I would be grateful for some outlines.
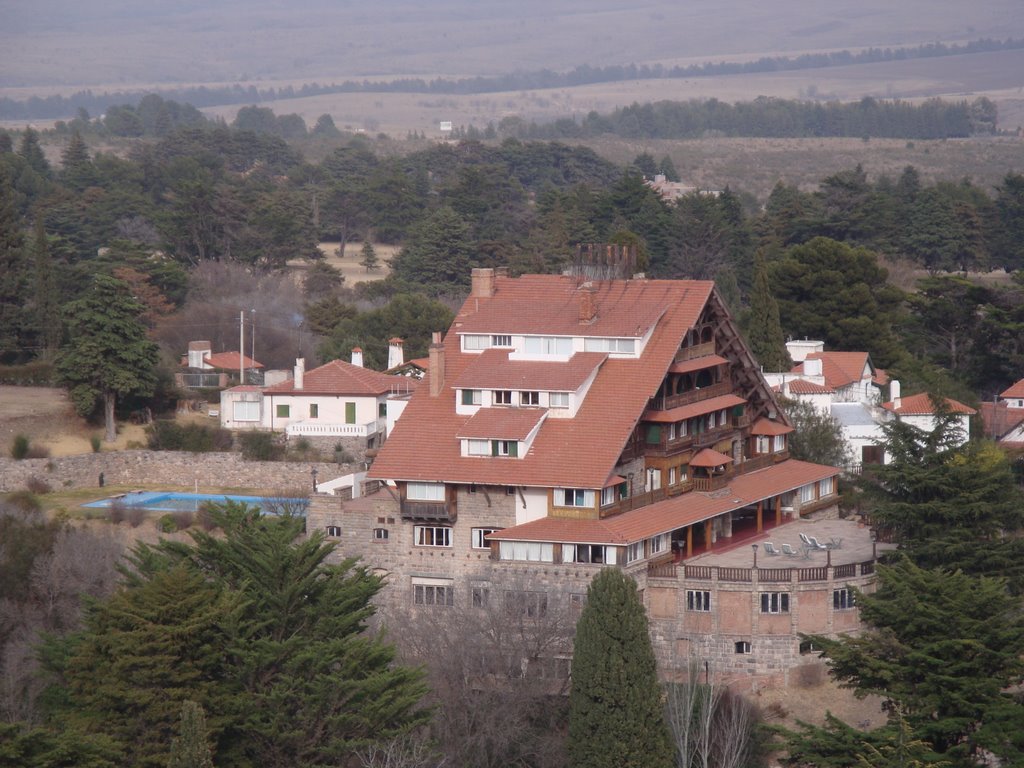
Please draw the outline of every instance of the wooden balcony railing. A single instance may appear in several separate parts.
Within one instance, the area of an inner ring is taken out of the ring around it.
[[[455,522],[455,507],[445,502],[413,501],[401,499],[400,512],[402,518],[408,520]]]
[[[712,341],[704,343],[682,348],[677,352],[674,358],[676,362],[680,362],[715,354],[716,350],[715,343]]]
[[[671,395],[657,395],[648,401],[648,409],[655,410],[667,410],[712,398],[730,394],[733,390],[731,383],[727,381],[722,381],[705,387]]]

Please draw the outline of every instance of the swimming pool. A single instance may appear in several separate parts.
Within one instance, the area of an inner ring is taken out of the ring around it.
[[[232,501],[258,507],[265,514],[274,514],[286,509],[294,514],[304,514],[309,499],[285,497],[187,493],[134,491],[87,503],[82,506],[89,508],[108,508],[116,504],[126,507],[139,508],[150,511],[163,511],[167,512],[182,511],[196,512],[205,504]]]

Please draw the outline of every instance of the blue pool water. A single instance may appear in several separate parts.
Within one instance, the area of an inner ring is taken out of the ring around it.
[[[206,503],[223,503],[227,501],[234,501],[257,507],[265,514],[274,514],[285,508],[295,513],[304,513],[308,500],[299,498],[270,497],[235,495],[136,491],[84,504],[88,508],[107,508],[116,503],[126,507],[131,507],[154,511],[187,511],[196,512]]]

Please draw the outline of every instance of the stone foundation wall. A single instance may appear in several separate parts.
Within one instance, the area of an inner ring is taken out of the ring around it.
[[[330,463],[284,462],[262,462],[245,460],[239,453],[203,453],[140,451],[117,451],[44,459],[15,460],[0,457],[0,492],[23,490],[32,477],[43,481],[55,490],[98,487],[101,472],[107,485],[135,485],[140,487],[165,486],[186,490],[194,488],[196,484],[202,487],[242,488],[272,492],[291,489],[312,489],[312,470],[316,468],[318,483],[353,472],[353,466]]]

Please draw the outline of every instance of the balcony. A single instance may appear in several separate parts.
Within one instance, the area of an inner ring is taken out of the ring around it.
[[[400,515],[405,520],[440,522],[455,522],[457,517],[455,506],[446,502],[414,501],[403,498],[400,503]]]
[[[647,410],[666,410],[694,403],[715,397],[731,394],[733,390],[730,381],[722,381],[705,387],[671,395],[655,396],[648,401]]]
[[[377,419],[364,424],[328,423],[316,421],[301,421],[288,424],[285,431],[288,436],[295,436],[350,437],[368,437],[383,431],[385,427],[385,419]]]
[[[675,354],[675,361],[680,362],[714,354],[716,353],[715,343],[713,341],[682,348]]]

